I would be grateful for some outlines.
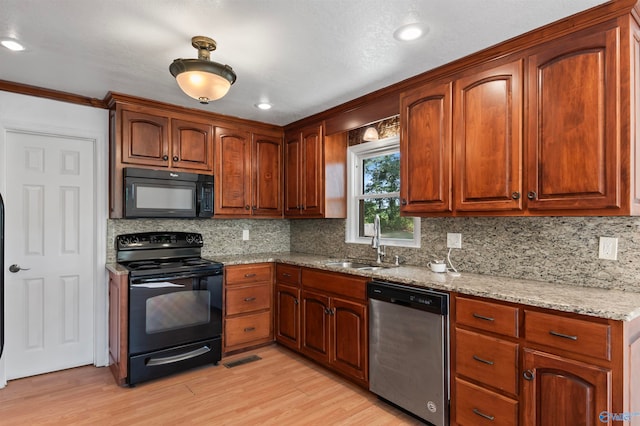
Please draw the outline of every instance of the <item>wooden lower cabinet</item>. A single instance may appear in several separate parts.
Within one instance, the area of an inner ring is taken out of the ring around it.
[[[451,387],[452,425],[511,425],[536,426],[559,425],[634,425],[637,420],[633,415],[628,422],[619,421],[625,414],[640,412],[640,381],[635,377],[640,364],[640,318],[630,321],[618,321],[531,307],[510,303],[454,294],[452,308],[452,373]]]
[[[127,377],[128,345],[128,275],[119,275],[110,271],[109,277],[109,367],[116,381],[120,385],[124,385]]]
[[[276,304],[275,333],[277,342],[294,350],[343,375],[361,386],[368,388],[368,313],[366,297],[366,278],[306,268],[277,264],[276,269]]]
[[[242,350],[262,344],[267,344],[273,341],[273,321],[272,317],[273,283],[273,266],[271,263],[227,266],[225,270],[224,313],[223,350],[225,354]]]
[[[523,374],[525,379],[523,383],[523,426],[544,425],[585,425],[612,424],[600,418],[600,412],[612,413],[612,373],[609,369],[535,350],[525,348],[524,353]]]

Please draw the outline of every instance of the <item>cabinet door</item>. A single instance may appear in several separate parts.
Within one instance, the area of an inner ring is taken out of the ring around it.
[[[301,315],[301,352],[306,355],[320,362],[327,364],[329,363],[330,350],[329,347],[330,342],[329,337],[330,326],[329,305],[329,298],[320,294],[302,290],[301,295],[302,306]]]
[[[254,215],[265,216],[278,217],[282,216],[282,182],[281,178],[282,162],[282,137],[254,134],[252,144],[252,168],[253,190],[252,211]]]
[[[300,341],[299,337],[300,323],[300,312],[299,307],[300,291],[298,288],[286,285],[277,284],[276,289],[276,339],[279,343],[296,350],[300,350]]]
[[[483,211],[522,210],[522,117],[523,109],[522,86],[522,60],[473,74],[455,81],[454,118],[454,210],[459,211]]]
[[[619,208],[621,200],[620,171],[621,165],[619,117],[619,83],[618,34],[616,29],[580,37],[566,38],[548,45],[538,53],[529,57],[528,123],[528,160],[527,183],[528,209],[596,209]]]
[[[401,184],[400,192],[402,213],[410,214],[451,211],[451,192],[450,188],[451,170],[451,83],[433,84],[402,94],[400,99],[401,129],[400,152]]]
[[[172,148],[171,153],[172,167],[194,170],[201,172],[213,172],[213,145],[212,126],[206,124],[174,119],[171,121],[172,131]]]
[[[322,126],[313,126],[308,128],[303,129],[301,136],[302,146],[301,156],[302,160],[301,179],[302,185],[301,190],[302,214],[305,216],[318,216],[323,214],[324,199],[323,152],[323,143]]]
[[[122,162],[130,164],[145,165],[160,167],[168,167],[170,163],[169,160],[169,135],[168,131],[169,123],[169,119],[165,117],[122,109]]]
[[[299,132],[293,132],[285,136],[285,203],[284,212],[286,216],[300,216],[302,205],[301,196],[301,178],[301,160],[301,148],[302,144]]]
[[[368,362],[367,354],[368,350],[367,331],[367,308],[364,304],[333,298],[331,311],[332,321],[332,342],[331,363],[334,368],[354,378],[366,381],[368,376]]]
[[[523,418],[525,426],[568,425],[589,425],[612,424],[611,420],[604,422],[600,421],[599,414],[604,411],[611,412],[612,408],[611,370],[530,349],[524,349],[524,374],[532,380],[523,380],[523,401],[524,411]]]
[[[111,272],[109,274],[109,357],[110,369],[116,380],[121,385],[123,385],[127,376],[128,346],[127,347],[128,337],[128,275],[118,275]]]
[[[251,144],[249,132],[242,130],[217,127],[215,131],[216,159],[215,186],[215,214],[227,215],[249,215],[251,211],[251,181],[250,177],[251,171]]]

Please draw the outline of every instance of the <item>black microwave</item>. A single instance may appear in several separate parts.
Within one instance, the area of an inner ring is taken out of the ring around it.
[[[125,218],[205,218],[212,217],[214,212],[214,179],[213,175],[208,175],[136,168],[124,168],[124,202]]]

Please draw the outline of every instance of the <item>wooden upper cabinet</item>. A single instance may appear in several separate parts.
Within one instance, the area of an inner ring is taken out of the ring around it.
[[[450,82],[442,84],[429,84],[400,95],[401,115],[400,165],[401,169],[401,212],[408,215],[418,213],[447,212],[451,211],[451,115],[452,109],[451,96],[452,86]]]
[[[254,134],[252,140],[252,177],[253,181],[252,186],[252,211],[254,215],[275,216],[282,216],[283,203],[282,190],[282,169],[283,165],[282,158],[283,154],[282,147],[282,137],[258,134]]]
[[[586,210],[619,208],[621,204],[622,186],[626,172],[622,171],[620,118],[619,28],[611,29],[580,36],[570,36],[546,45],[536,53],[529,56],[528,119],[528,144],[527,203],[530,210],[582,209]]]
[[[282,137],[274,134],[253,134],[247,129],[240,129],[217,127],[215,133],[215,156],[216,160],[215,183],[215,215],[249,215],[275,217],[282,217],[282,186],[281,182],[282,170]]]
[[[121,126],[122,132],[121,140],[122,146],[122,163],[134,165],[145,165],[163,167],[168,167],[170,163],[169,160],[169,118],[142,112],[134,111],[123,109]]]
[[[217,127],[215,131],[215,155],[216,159],[215,180],[215,214],[228,215],[251,215],[251,152],[251,140],[249,131],[238,129],[233,129]]]
[[[315,125],[288,132],[285,138],[285,217],[324,217],[325,211],[325,167],[324,154],[326,149],[322,125]],[[342,156],[346,164],[346,143],[343,148],[344,152]]]
[[[138,111],[122,109],[122,162],[128,164],[183,169],[200,173],[213,172],[213,143],[212,126],[208,124],[177,119],[172,119],[166,116]]]
[[[208,124],[192,122],[178,119],[171,119],[171,125],[172,133],[171,154],[172,166],[177,168],[197,170],[200,173],[213,171],[213,137],[212,126]]]
[[[459,211],[480,211],[521,210],[523,206],[522,193],[522,166],[523,144],[522,136],[523,92],[523,68],[522,59],[487,70],[478,71],[454,82],[454,129],[453,133],[454,155],[454,210]]]

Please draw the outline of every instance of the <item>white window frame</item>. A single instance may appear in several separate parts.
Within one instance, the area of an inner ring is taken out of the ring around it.
[[[363,160],[377,156],[399,152],[399,136],[391,137],[371,142],[367,142],[357,145],[349,147],[347,151],[347,211],[346,234],[345,242],[349,243],[366,244],[371,244],[371,237],[359,237],[359,224],[358,203],[363,198],[369,199],[379,197],[375,195],[363,196],[363,187],[361,165]],[[420,217],[414,217],[414,231],[412,240],[406,239],[381,238],[381,244],[388,246],[409,247],[420,248]],[[380,194],[379,198],[395,197],[399,197],[399,192],[388,193]]]

